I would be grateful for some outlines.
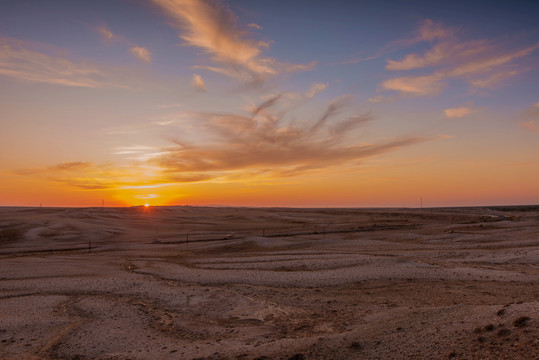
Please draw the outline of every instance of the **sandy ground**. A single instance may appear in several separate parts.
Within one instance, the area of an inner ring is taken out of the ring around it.
[[[146,208],[90,208],[86,209],[42,208],[0,208],[0,359],[440,359],[539,359],[539,207],[409,209],[273,209],[180,207]]]

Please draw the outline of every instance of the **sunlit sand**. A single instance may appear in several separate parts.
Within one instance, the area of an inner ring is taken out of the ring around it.
[[[539,353],[539,207],[410,209],[315,209],[164,207],[146,206],[127,208],[0,208],[0,358],[5,359],[451,359],[534,359]]]

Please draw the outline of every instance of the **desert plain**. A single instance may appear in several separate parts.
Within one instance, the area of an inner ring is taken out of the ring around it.
[[[539,359],[539,206],[408,209],[325,209],[209,207],[181,206],[173,207],[89,208],[0,208],[0,359],[357,359]]]

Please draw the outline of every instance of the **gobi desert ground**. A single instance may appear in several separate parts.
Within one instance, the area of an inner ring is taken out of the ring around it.
[[[0,359],[420,359],[539,359],[539,207],[446,208],[434,209],[289,209],[267,208],[137,207],[129,208],[0,208]]]

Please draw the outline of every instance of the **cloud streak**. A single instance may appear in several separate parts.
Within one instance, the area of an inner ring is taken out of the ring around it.
[[[20,175],[36,177],[84,191],[101,190],[149,188],[202,181],[264,181],[334,171],[338,171],[344,166],[348,169],[359,167],[363,160],[424,142],[441,138],[416,136],[398,137],[372,142],[362,142],[354,131],[374,120],[370,113],[351,115],[349,109],[353,100],[348,96],[341,96],[330,101],[320,115],[311,119],[299,120],[288,109],[286,93],[277,94],[242,113],[193,113],[181,124],[182,128],[190,125],[185,121],[193,121],[206,135],[205,140],[197,137],[197,143],[190,143],[188,139],[173,139],[170,146],[164,148],[142,145],[118,146],[113,153],[131,162],[124,166],[115,166],[110,163],[98,165],[86,161],[66,162],[38,169],[25,169],[15,172]]]
[[[95,164],[91,162],[65,162],[46,167],[27,169],[20,169],[12,172],[17,175],[32,177],[34,179],[38,179],[63,185],[70,188],[86,191],[97,190],[110,190],[143,187],[155,187],[172,185],[163,182],[157,169],[139,161],[126,166],[114,166],[110,163],[100,164]],[[142,150],[141,147],[134,147],[135,151]]]
[[[87,62],[75,62],[63,57],[50,55],[46,53],[31,49],[29,44],[23,41],[19,40],[0,37],[0,74],[23,81],[36,82],[67,86],[78,87],[100,88],[107,87],[120,87],[125,88],[127,86],[110,82],[107,72],[94,65]]]
[[[390,42],[371,56],[354,56],[341,62],[341,64],[356,64],[360,62],[377,59],[394,51],[421,42],[438,40],[450,38],[457,32],[457,29],[444,26],[429,19],[420,22],[414,33],[411,37]],[[399,62],[388,59],[388,66],[385,68],[392,70],[405,70],[418,67],[415,63],[417,59],[414,57],[406,59],[400,64]],[[426,64],[429,60],[428,60],[419,61]],[[435,56],[437,54],[432,54],[431,58]]]
[[[57,171],[74,171],[83,170],[93,166],[93,163],[89,162],[65,162],[58,164],[49,168],[50,170]]]
[[[87,170],[93,167],[95,165],[91,162],[64,162],[44,168],[24,169],[19,169],[13,172],[19,175],[36,176],[41,174],[62,172],[63,173],[75,172]]]
[[[152,52],[146,47],[140,46],[132,41],[121,35],[116,34],[111,31],[107,26],[103,25],[99,27],[98,26],[97,30],[105,44],[110,45],[113,43],[117,43],[129,47],[129,51],[134,58],[148,64],[152,62]]]
[[[475,109],[468,107],[464,106],[466,107],[449,108],[444,110],[444,115],[445,113],[446,118],[461,118],[473,113]]]
[[[408,40],[408,44],[415,44],[419,42],[427,42],[432,44],[431,48],[423,53],[410,53],[400,60],[387,59],[386,70],[397,71],[423,70],[423,75],[401,76],[388,79],[380,83],[380,89],[396,92],[405,97],[426,96],[434,96],[440,94],[450,79],[459,79],[467,82],[472,89],[491,89],[504,80],[516,75],[525,70],[514,63],[517,59],[527,56],[539,48],[539,42],[524,48],[509,50],[490,41],[484,40],[459,41],[457,37],[458,31],[431,20],[427,20],[420,24],[416,36]]]
[[[107,43],[110,43],[114,41],[122,39],[121,38],[121,37],[113,33],[112,32],[109,28],[104,25],[102,26],[100,26],[97,30],[101,36],[103,40]]]
[[[527,109],[522,113],[521,117],[526,120],[519,122],[520,126],[525,129],[532,132],[539,133],[539,102]]]
[[[313,69],[315,63],[305,65],[280,63],[276,59],[262,56],[262,52],[269,47],[270,43],[266,41],[256,40],[250,37],[247,31],[239,28],[236,18],[230,10],[207,1],[199,0],[152,0],[172,21],[173,25],[181,30],[180,36],[188,45],[195,46],[211,56],[214,61],[221,65],[217,67],[211,66],[199,67],[224,74],[228,76],[248,81],[259,82],[280,73]],[[248,27],[261,28],[251,25]]]
[[[345,164],[352,167],[357,166],[361,160],[404,147],[434,139],[423,137],[405,137],[386,140],[375,143],[360,143],[350,140],[347,135],[357,128],[372,120],[371,114],[340,117],[350,101],[346,98],[338,98],[328,103],[324,112],[314,121],[308,121],[301,124],[286,121],[286,116],[278,108],[283,96],[277,95],[256,106],[249,114],[219,113],[199,113],[194,121],[202,123],[204,128],[212,131],[212,142],[192,144],[182,140],[176,140],[175,145],[162,150],[167,153],[150,160],[151,164],[161,168],[167,179],[177,181],[184,179],[193,180],[229,179],[278,178],[301,175],[315,171],[325,171]]]
[[[405,96],[435,96],[442,92],[445,85],[442,81],[445,77],[443,74],[436,73],[424,76],[410,76],[393,78],[385,81],[381,84],[381,87],[386,90],[390,90],[399,92]]]

